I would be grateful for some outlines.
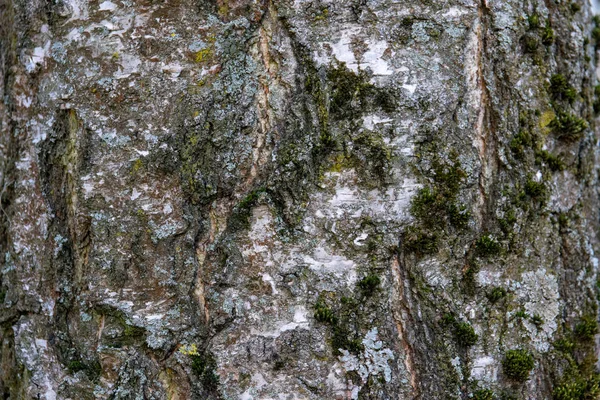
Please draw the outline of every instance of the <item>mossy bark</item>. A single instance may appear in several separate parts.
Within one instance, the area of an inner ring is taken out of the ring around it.
[[[587,1],[448,0],[304,1],[0,0],[0,390],[5,398],[81,399],[252,399],[292,397],[311,399],[588,399],[600,395],[597,361],[599,279],[598,118],[600,95],[597,77],[600,18],[593,18]]]

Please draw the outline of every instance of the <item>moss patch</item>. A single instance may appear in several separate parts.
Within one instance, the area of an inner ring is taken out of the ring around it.
[[[553,121],[549,125],[555,135],[560,139],[569,142],[577,141],[582,138],[585,131],[589,126],[587,122],[573,114],[563,111],[559,111]]]
[[[504,374],[511,379],[519,382],[523,382],[527,380],[531,371],[534,367],[535,363],[533,356],[528,351],[521,349],[517,349],[513,350],[510,350],[505,353],[505,357],[502,363]]]
[[[483,257],[489,257],[494,256],[500,254],[502,248],[500,244],[493,236],[489,235],[485,235],[478,239],[475,245],[477,254]]]

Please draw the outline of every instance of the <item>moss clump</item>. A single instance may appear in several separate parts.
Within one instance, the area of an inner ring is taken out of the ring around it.
[[[70,374],[74,374],[78,372],[83,371],[88,378],[93,382],[97,382],[100,377],[102,372],[102,368],[99,362],[95,360],[90,362],[83,362],[79,360],[72,360],[67,364],[67,368]]]
[[[529,318],[529,314],[527,314],[525,310],[521,309],[515,313],[515,317],[524,319]]]
[[[430,226],[438,226],[443,227],[447,222],[457,227],[464,227],[469,219],[470,215],[465,206],[456,204],[456,198],[466,174],[454,155],[451,165],[443,163],[438,160],[434,160],[433,165],[433,179],[434,183],[433,187],[426,187],[420,190],[411,202],[411,213],[417,218]]]
[[[553,400],[579,400],[598,399],[600,395],[600,385],[596,376],[594,379],[586,380],[581,379],[569,382],[562,383],[555,387],[552,395]]]
[[[332,310],[322,303],[318,302],[315,306],[314,318],[319,322],[329,324],[337,324],[337,319]]]
[[[550,82],[550,89],[549,89],[553,99],[558,100],[564,100],[572,102],[576,99],[577,93],[575,89],[569,84],[567,79],[561,74],[556,74],[551,77]]]
[[[561,111],[556,114],[555,119],[550,122],[549,126],[557,137],[566,141],[575,141],[581,139],[585,130],[589,127],[588,123],[584,120],[567,112]]]
[[[200,380],[205,390],[216,390],[219,384],[219,378],[215,371],[216,369],[216,362],[213,355],[204,353],[206,354],[190,355],[191,363],[191,368],[194,373]]]
[[[341,355],[340,349],[346,350],[355,354],[359,354],[364,349],[361,341],[357,335],[356,328],[358,324],[359,310],[359,305],[356,300],[348,297],[342,297],[341,304],[336,308],[336,312],[325,304],[322,296],[315,306],[315,312],[314,316],[317,321],[328,325],[331,330],[331,344],[334,355]]]
[[[485,235],[478,239],[475,245],[477,254],[480,256],[488,257],[493,256],[500,254],[502,248],[500,244],[493,236],[489,235]]]
[[[85,365],[82,362],[78,360],[73,360],[75,361],[70,361],[67,366],[69,372],[73,374],[86,369]]]
[[[428,232],[416,227],[411,226],[407,228],[402,237],[402,245],[406,252],[422,255],[432,254],[436,252],[438,248],[438,237],[436,233]]]
[[[564,338],[564,337],[555,341],[553,345],[559,351],[564,353],[568,353],[572,352],[575,348],[575,343],[571,340],[568,338]]]
[[[580,4],[576,2],[572,2],[570,5],[570,9],[573,14],[574,14],[580,11],[581,10],[581,6]]]
[[[361,292],[364,296],[372,296],[377,289],[380,284],[381,280],[378,275],[370,274],[357,283],[357,284]]]
[[[359,135],[352,140],[351,149],[347,157],[349,165],[355,167],[360,179],[360,183],[369,188],[375,188],[384,185],[388,180],[390,165],[392,158],[392,153],[388,145],[385,143],[381,134],[371,132],[367,132]]]
[[[467,228],[471,217],[471,215],[466,206],[462,204],[449,204],[447,208],[447,213],[448,219],[451,225],[459,229],[463,229]]]
[[[344,63],[340,63],[336,68],[330,68],[327,73],[327,79],[331,85],[329,107],[329,111],[334,119],[353,119],[361,115],[369,109],[380,109],[386,112],[391,112],[395,110],[396,106],[396,102],[392,95],[370,83],[366,72],[360,69],[357,74],[348,69]]]
[[[557,172],[565,170],[565,164],[559,156],[554,155],[549,152],[545,150],[541,150],[536,153],[536,161],[541,164],[541,163],[545,163],[551,170]]]
[[[512,152],[520,158],[524,158],[527,149],[531,148],[533,144],[533,139],[529,131],[525,129],[523,129],[510,140],[509,146]]]
[[[504,218],[500,218],[498,221],[501,229],[505,234],[509,234],[512,230],[514,226],[514,225],[517,221],[517,218],[513,209],[508,209],[504,214]]]
[[[473,328],[469,323],[465,322],[457,322],[455,325],[455,335],[458,343],[463,346],[468,347],[477,343],[478,337]]]
[[[495,398],[494,393],[492,390],[486,389],[481,389],[474,392],[472,398],[474,400],[494,400]]]
[[[251,191],[237,204],[228,222],[228,225],[236,229],[248,229],[250,226],[250,218],[252,210],[266,193],[266,189],[264,187],[260,187]]]
[[[540,23],[540,18],[538,14],[537,13],[531,14],[533,15],[528,16],[529,29],[531,30],[535,30],[539,28],[541,26]]]
[[[541,35],[542,43],[546,46],[550,46],[554,43],[555,37],[554,30],[547,24],[544,28]]]
[[[593,107],[595,115],[600,113],[600,85],[596,85],[594,89],[594,97]],[[600,31],[600,28],[598,28],[599,29]]]
[[[592,37],[594,40],[596,44],[600,43],[600,27],[598,26],[597,26],[593,28],[592,33]]]
[[[579,340],[587,341],[591,341],[598,332],[598,325],[597,320],[595,316],[585,316],[575,327],[574,332],[576,336]]]
[[[526,36],[524,40],[524,48],[526,53],[531,53],[531,54],[536,52],[539,46],[539,42],[537,38],[533,36]]]
[[[505,357],[502,363],[504,374],[511,379],[520,382],[525,382],[529,377],[529,375],[535,364],[533,356],[528,351],[521,349],[516,349],[514,350],[510,350],[506,352]]]
[[[547,189],[544,183],[535,181],[536,180],[529,179],[525,184],[524,190],[524,194],[528,197],[534,200],[540,201],[545,198]]]
[[[561,369],[562,375],[560,379],[554,387],[553,394],[553,400],[579,400],[596,399],[600,398],[600,375],[596,370],[597,359],[595,351],[593,338],[597,329],[596,317],[592,316],[586,316],[576,325],[575,329],[571,334],[567,328],[566,335],[555,342],[554,347],[559,353],[556,355],[562,358],[561,365],[565,366]]]
[[[480,266],[474,261],[476,260],[471,260],[466,268],[463,273],[463,278],[462,282],[465,289],[465,293],[471,296],[475,294],[476,290],[476,275],[480,270]]]
[[[539,329],[543,326],[544,322],[543,318],[539,315],[536,314],[531,317],[531,322]]]
[[[507,292],[504,288],[500,287],[496,287],[490,291],[487,295],[488,300],[493,304],[497,303],[500,300],[506,296]]]

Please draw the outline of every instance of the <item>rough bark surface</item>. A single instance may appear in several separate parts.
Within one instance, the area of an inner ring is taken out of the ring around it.
[[[599,217],[596,114],[600,109],[596,79],[598,28],[587,1],[535,0],[0,0],[0,390],[6,399],[547,399],[568,400],[600,398],[600,379],[597,373],[598,225]]]

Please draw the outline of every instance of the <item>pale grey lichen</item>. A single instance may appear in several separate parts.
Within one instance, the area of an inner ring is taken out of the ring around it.
[[[391,368],[389,362],[395,359],[392,349],[387,348],[383,348],[383,342],[378,339],[378,330],[375,326],[365,336],[362,341],[364,349],[359,355],[352,354],[348,351],[340,348],[340,352],[344,355],[340,356],[343,367],[347,372],[356,371],[360,377],[364,385],[367,382],[369,377],[382,374],[386,382],[390,382],[392,374]]]

